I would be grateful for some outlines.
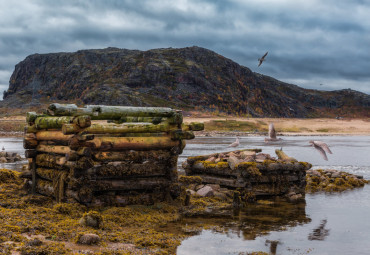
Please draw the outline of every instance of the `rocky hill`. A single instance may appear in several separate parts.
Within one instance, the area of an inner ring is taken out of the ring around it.
[[[4,100],[0,106],[5,107],[28,107],[51,102],[73,102],[81,105],[92,104],[146,106],[167,106],[189,110],[220,112],[230,114],[277,117],[306,117],[338,115],[345,116],[369,117],[370,103],[370,96],[353,90],[323,91],[303,89],[295,85],[284,83],[273,78],[256,73],[212,51],[198,47],[190,47],[177,49],[172,48],[143,51],[112,48],[93,50],[82,50],[72,53],[35,54],[29,56],[17,65],[10,79],[9,89],[4,92]]]

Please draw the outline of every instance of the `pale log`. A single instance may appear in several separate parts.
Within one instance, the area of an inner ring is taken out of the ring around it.
[[[37,140],[43,140],[62,141],[66,141],[70,140],[73,136],[74,135],[64,135],[62,131],[40,131],[36,133],[36,136]]]

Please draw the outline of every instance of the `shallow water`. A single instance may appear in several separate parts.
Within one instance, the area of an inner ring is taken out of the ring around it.
[[[227,228],[227,233],[220,233],[209,230],[203,230],[200,234],[184,240],[177,250],[177,254],[181,255],[194,254],[243,254],[254,251],[263,251],[272,254],[370,254],[370,222],[369,218],[370,206],[370,184],[363,188],[335,194],[306,194],[305,201],[296,205],[304,207],[292,214],[292,209],[277,203],[272,210],[266,209],[254,212],[249,210],[242,212],[237,220],[229,219],[229,224],[239,228]],[[314,168],[335,169],[361,175],[370,180],[370,136],[331,136],[311,137],[284,137],[283,141],[272,144],[265,144],[262,137],[242,137],[241,144],[237,149],[252,148],[261,148],[264,153],[275,154],[274,150],[282,147],[286,153],[300,161],[306,161],[312,163]],[[189,142],[179,161],[183,161],[187,156],[234,150],[226,147],[236,139],[232,137],[199,137]],[[326,142],[330,147],[333,153],[328,155],[329,160],[325,161],[315,149],[308,146],[308,140],[320,140]],[[279,211],[286,212],[280,217],[271,217]]]
[[[227,232],[219,232],[208,230],[204,230],[199,234],[184,240],[177,250],[177,254],[181,255],[208,254],[243,254],[254,251],[264,251],[273,254],[321,254],[370,254],[370,222],[369,218],[370,206],[370,184],[363,188],[335,194],[307,194],[304,201],[296,204],[277,202],[271,205],[255,205],[233,216],[216,219],[188,219],[181,223],[195,226],[209,221],[218,223]],[[324,136],[317,137],[312,136],[308,137],[284,137],[283,141],[269,144],[265,144],[262,137],[241,137],[241,145],[236,149],[261,148],[264,153],[275,155],[274,150],[282,147],[286,153],[300,161],[306,161],[312,163],[314,168],[336,169],[356,174],[363,175],[365,179],[370,179],[370,136]],[[201,155],[235,150],[226,146],[234,141],[235,137],[197,137],[196,139],[188,141],[183,153],[179,158],[179,166],[188,156]],[[3,145],[7,151],[16,152],[24,156],[22,138],[0,138],[0,149]],[[308,146],[308,140],[320,140],[326,142],[330,147],[333,153],[328,155],[329,160],[325,161],[315,149]],[[0,164],[0,167],[19,169],[23,163]]]

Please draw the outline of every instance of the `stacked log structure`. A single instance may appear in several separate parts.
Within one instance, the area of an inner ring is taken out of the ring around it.
[[[217,153],[209,155],[196,156],[187,158],[183,165],[186,175],[191,176],[197,176],[201,177],[203,184],[216,184],[229,189],[236,189],[255,198],[263,198],[277,196],[288,196],[299,197],[304,195],[306,183],[305,179],[307,170],[311,168],[311,164],[304,162],[299,162],[295,159],[286,155],[282,150],[276,150],[277,158],[272,157],[268,154],[261,153],[261,149],[248,149],[229,152]]]
[[[130,204],[150,204],[154,202],[174,198],[179,195],[179,187],[177,181],[177,160],[185,145],[185,140],[194,138],[193,131],[203,130],[204,126],[200,123],[184,124],[181,111],[160,107],[134,107],[91,105],[80,108],[73,104],[54,104],[50,105],[43,115],[31,112],[26,115],[28,124],[25,129],[24,146],[32,175],[32,192],[52,196],[58,201],[76,201],[88,205],[115,205],[122,206]]]

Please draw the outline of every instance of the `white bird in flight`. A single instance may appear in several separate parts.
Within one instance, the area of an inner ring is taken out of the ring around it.
[[[328,159],[326,153],[326,152],[332,154],[331,150],[330,150],[328,145],[325,143],[321,141],[309,141],[310,145],[313,146],[314,146],[315,150],[316,148],[327,162]]]
[[[229,145],[228,147],[235,147],[239,146],[240,142],[239,141],[239,136],[236,136],[236,141]]]
[[[264,60],[265,62],[265,57],[267,56],[268,52],[266,52],[262,57],[257,60],[259,61],[258,68],[262,63]]]

